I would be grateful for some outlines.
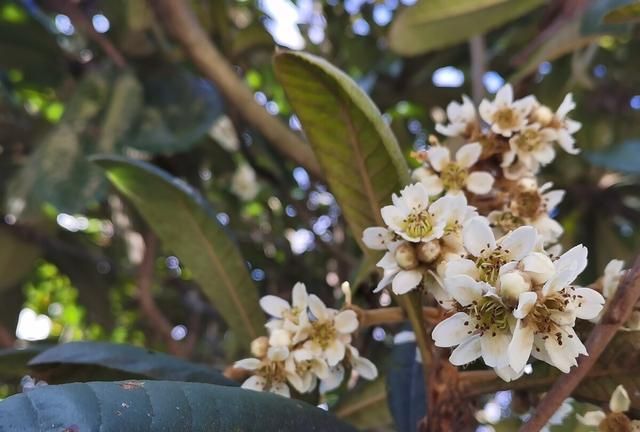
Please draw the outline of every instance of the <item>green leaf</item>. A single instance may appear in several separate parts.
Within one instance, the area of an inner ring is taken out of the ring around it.
[[[409,170],[398,143],[389,128],[384,122],[379,111],[367,95],[345,74],[321,58],[305,53],[284,52],[275,55],[275,68],[277,77],[283,86],[290,102],[301,122],[306,136],[318,158],[330,187],[342,210],[354,236],[365,252],[369,252],[361,242],[362,231],[367,227],[383,224],[380,214],[380,208],[390,202],[391,194],[398,191],[405,184],[409,182]]]
[[[587,158],[592,164],[613,170],[631,174],[640,174],[640,140],[628,140],[605,151],[599,152],[591,152],[586,155]]]
[[[127,145],[152,153],[172,153],[189,150],[207,133],[216,118],[222,114],[223,106],[222,97],[212,84],[194,75],[185,69],[174,66],[164,66],[144,72],[144,106],[127,141]]]
[[[416,5],[403,10],[397,15],[392,24],[389,35],[389,41],[391,49],[400,55],[409,56],[414,56],[460,43],[465,41],[471,36],[484,33],[507,23],[529,12],[545,2],[543,0],[419,0]]]
[[[27,366],[28,362],[44,350],[50,347],[50,345],[39,345],[35,344],[24,348],[8,348],[0,350],[0,379],[4,382],[12,380],[18,380],[30,372]]]
[[[210,384],[160,381],[125,381],[121,382],[98,382],[43,386],[25,393],[12,396],[0,403],[0,430],[7,432],[40,431],[96,431],[175,432],[278,431],[283,432],[318,431],[351,432],[355,430],[319,408],[294,400],[267,393]]]
[[[640,21],[640,3],[636,0],[628,0],[623,3],[627,3],[627,5],[616,8],[609,12],[605,14],[603,21],[607,24],[619,24],[636,23]]]
[[[78,376],[88,377],[92,380],[99,380],[102,376],[119,379],[138,378],[151,378],[165,380],[206,383],[231,386],[236,386],[236,383],[226,378],[217,370],[193,363],[159,352],[149,350],[131,345],[102,342],[72,342],[55,346],[39,354],[29,362],[29,366],[46,375],[47,382],[52,383],[79,381]]]
[[[0,249],[0,274],[3,276],[0,280],[0,291],[13,287],[22,281],[34,267],[37,260],[41,255],[41,249],[34,243],[23,240],[11,233],[9,228],[0,226],[0,244],[3,246]]]
[[[211,207],[199,194],[185,183],[163,171],[147,163],[114,156],[99,156],[91,159],[106,170],[107,177],[118,190],[129,199],[163,242],[164,247],[176,253],[187,265],[209,299],[214,304],[229,326],[235,333],[239,342],[248,347],[251,340],[264,333],[264,315],[259,306],[257,290],[250,277],[244,260],[237,247],[217,219]]]
[[[380,428],[384,426],[392,424],[392,420],[387,403],[386,380],[385,376],[380,376],[376,380],[369,382],[365,382],[348,392],[332,410],[336,416],[356,427],[362,429]]]
[[[8,210],[16,215],[35,216],[40,214],[45,203],[50,203],[60,212],[73,213],[81,211],[101,197],[106,190],[106,184],[99,169],[87,162],[86,156],[95,153],[109,153],[118,151],[118,141],[130,126],[141,97],[139,84],[133,75],[127,72],[113,75],[109,70],[97,70],[86,75],[67,104],[63,118],[40,141],[22,168],[9,184]]]

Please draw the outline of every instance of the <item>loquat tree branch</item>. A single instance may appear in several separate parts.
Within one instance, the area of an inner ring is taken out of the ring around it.
[[[240,114],[251,126],[256,128],[279,152],[302,166],[317,178],[323,178],[323,174],[315,156],[310,147],[284,124],[275,117],[270,115],[266,110],[255,101],[252,92],[238,77],[232,66],[213,44],[197,20],[187,0],[152,0],[148,1],[162,24],[182,46],[189,57],[204,76],[214,83],[230,103],[235,106]]]
[[[541,430],[565,399],[570,396],[580,383],[587,375],[614,336],[630,315],[635,305],[640,298],[640,255],[630,270],[628,270],[615,295],[612,299],[601,320],[593,329],[585,345],[589,355],[580,357],[578,361],[578,366],[569,373],[558,378],[550,390],[538,405],[531,419],[521,428],[519,432],[535,432]]]

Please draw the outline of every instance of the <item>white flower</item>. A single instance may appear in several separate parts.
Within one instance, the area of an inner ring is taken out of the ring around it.
[[[613,297],[617,290],[622,277],[624,274],[623,266],[624,268],[624,261],[615,259],[609,262],[606,266],[604,272],[602,280],[602,291],[603,295],[607,300]]]
[[[568,118],[567,114],[576,107],[571,92],[565,96],[563,101],[558,108],[552,121],[549,127],[554,127],[556,130],[558,144],[568,153],[573,154],[577,154],[581,151],[575,147],[575,140],[572,135],[581,129],[581,123]]]
[[[391,283],[393,292],[398,295],[405,294],[419,285],[423,277],[423,273],[422,269],[418,267],[418,262],[413,247],[408,242],[402,242],[392,246],[391,250],[384,255],[377,265],[383,269],[383,276],[373,293],[378,292]]]
[[[462,97],[463,103],[461,104],[455,101],[450,102],[447,107],[447,116],[449,121],[449,125],[436,124],[435,128],[437,132],[450,137],[465,135],[469,132],[469,128],[476,124],[477,122],[475,107],[472,101],[465,95]]]
[[[368,248],[376,250],[384,250],[389,249],[391,244],[397,240],[396,236],[393,231],[383,227],[369,227],[364,230],[362,237],[363,242]]]
[[[259,190],[259,186],[256,180],[256,172],[247,164],[241,164],[236,170],[232,177],[231,188],[231,192],[244,201],[249,201],[253,199],[257,196]]]
[[[615,420],[616,416],[625,416],[625,412],[629,411],[631,405],[631,401],[627,392],[623,385],[618,385],[612,394],[609,403],[609,409],[610,413],[608,416],[604,411],[600,410],[587,412],[584,416],[578,414],[576,417],[582,424],[598,428],[600,430],[615,430],[610,427],[619,424],[620,420]],[[630,431],[636,431],[640,430],[640,421],[636,420],[630,420]],[[607,427],[599,427],[604,423],[606,423],[610,416],[614,419],[612,423]]]
[[[267,355],[264,359],[250,358],[240,360],[234,363],[234,367],[247,370],[253,371],[253,375],[243,382],[242,388],[258,391],[265,391],[275,393],[286,397],[290,397],[290,391],[286,382],[288,378],[288,373],[285,369],[284,364],[290,353],[287,347],[271,347],[268,351]]]
[[[333,390],[337,389],[343,381],[345,372],[343,364],[338,364],[335,366],[330,368],[328,376],[320,381],[319,391],[322,395]]]
[[[464,145],[456,152],[455,161],[451,160],[450,150],[446,147],[440,146],[433,146],[427,150],[427,156],[430,164],[435,173],[430,175],[421,172],[421,181],[425,186],[430,195],[437,195],[441,193],[445,190],[448,192],[459,192],[464,188],[476,194],[485,194],[489,192],[493,186],[494,180],[493,176],[489,173],[484,171],[476,171],[470,172],[470,168],[478,161],[482,151],[482,146],[478,143],[470,143]]]
[[[542,128],[539,124],[534,123],[522,127],[518,133],[513,135],[509,140],[510,150],[503,154],[502,166],[507,167],[513,164],[517,155],[518,160],[526,166],[531,172],[536,173],[541,165],[543,166],[549,164],[555,157],[555,151],[553,146],[553,142],[556,138],[556,132],[550,128]]]
[[[565,253],[554,263],[555,274],[547,279],[543,286],[532,291],[520,293],[517,309],[512,314],[518,319],[508,353],[510,366],[515,370],[522,370],[526,364],[530,354],[537,358],[550,364],[567,373],[571,367],[577,364],[576,359],[579,354],[587,355],[586,349],[573,329],[576,318],[591,319],[599,314],[605,301],[598,292],[589,288],[575,287],[571,285],[576,278],[584,269],[587,263],[587,249],[579,244]]]
[[[513,90],[510,84],[505,84],[497,93],[493,103],[485,99],[479,104],[479,112],[483,120],[489,124],[493,132],[507,137],[511,137],[513,133],[518,131],[524,127],[527,123],[527,117],[536,103],[535,99],[531,96],[515,101],[513,99]]]
[[[351,334],[357,330],[358,326],[357,314],[352,310],[344,310],[339,312],[335,309],[327,308],[322,301],[316,295],[309,295],[309,308],[316,320],[311,321],[306,331],[307,339],[301,347],[310,352],[314,357],[326,359],[327,363],[330,367],[336,366],[345,356],[347,346],[351,341]]]
[[[297,332],[302,324],[308,322],[307,315],[308,295],[304,284],[299,282],[294,285],[292,292],[292,305],[285,300],[277,296],[269,295],[262,297],[259,302],[262,309],[269,315],[274,318],[266,324],[267,328],[273,330],[283,328],[292,332]]]
[[[240,144],[237,133],[230,118],[225,115],[221,116],[214,122],[209,131],[209,136],[215,140],[228,152],[238,152]]]
[[[287,372],[288,380],[299,393],[305,393],[313,391],[317,384],[318,379],[326,379],[329,375],[329,368],[325,360],[315,357],[312,353],[302,348],[293,351],[292,355],[287,358],[285,362],[285,368]]]
[[[395,194],[392,195],[393,205],[384,206],[381,210],[381,214],[384,221],[394,232],[406,240],[415,242],[422,241],[426,242],[442,236],[444,229],[445,222],[442,218],[442,213],[445,209],[438,206],[430,207],[429,202],[429,194],[425,187],[420,183],[416,183],[405,187],[401,192],[399,197]]]
[[[349,362],[353,370],[361,377],[367,380],[371,380],[375,379],[378,375],[378,371],[376,366],[369,360],[365,358],[360,356],[359,352],[356,348],[351,345],[348,345],[349,358]]]
[[[444,282],[445,288],[460,305],[460,311],[441,322],[433,329],[432,336],[436,346],[443,347],[458,347],[452,351],[449,361],[456,366],[467,364],[482,356],[486,365],[497,368],[503,368],[508,366],[508,358],[504,355],[511,339],[511,334],[509,322],[510,313],[507,307],[496,294],[492,286],[484,282],[479,282],[467,275],[459,275],[445,278]]]

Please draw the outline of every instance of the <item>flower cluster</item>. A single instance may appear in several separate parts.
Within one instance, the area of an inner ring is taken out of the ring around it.
[[[562,226],[550,216],[564,197],[564,191],[552,189],[552,183],[539,184],[536,176],[540,168],[555,159],[555,144],[571,154],[578,153],[572,136],[581,126],[566,116],[575,106],[570,93],[555,112],[530,96],[515,101],[509,84],[498,91],[493,101],[483,100],[477,110],[466,96],[461,103],[453,102],[447,107],[448,124],[436,124],[436,130],[447,138],[444,144],[432,135],[429,148],[413,156],[423,164],[412,173],[415,183],[405,187],[380,213],[386,227],[372,227],[363,231],[363,242],[370,248],[387,252],[377,264],[385,271],[376,291],[390,284],[393,292],[400,295],[416,289],[429,292],[446,312],[446,318],[433,329],[432,336],[436,346],[454,348],[449,361],[456,365],[465,365],[480,358],[507,381],[520,377],[531,357],[548,363],[567,373],[579,355],[588,355],[574,328],[577,319],[594,320],[600,316],[605,300],[597,290],[575,285],[575,281],[587,265],[587,249],[580,244],[561,255],[558,240],[563,232]],[[457,148],[454,158],[450,148]]]
[[[272,318],[266,325],[270,335],[257,338],[252,342],[251,351],[255,357],[237,361],[234,367],[251,371],[252,375],[242,384],[243,388],[276,393],[288,397],[290,396],[290,385],[301,394],[313,391],[319,383],[320,392],[324,393],[335,389],[342,383],[347,369],[353,371],[363,378],[370,380],[377,376],[377,369],[373,363],[360,355],[357,349],[351,345],[352,335],[357,329],[359,324],[356,313],[349,309],[339,311],[328,307],[315,295],[307,293],[305,285],[300,282],[293,287],[291,304],[281,298],[270,295],[263,297],[260,301],[261,308]],[[348,284],[342,288],[348,291]]]
[[[601,410],[587,412],[583,416],[578,413],[577,418],[583,425],[595,427],[603,431],[636,431],[640,430],[640,420],[632,420],[627,414],[631,407],[631,400],[625,388],[621,385],[618,385],[612,394],[609,403],[609,412],[607,413]]]

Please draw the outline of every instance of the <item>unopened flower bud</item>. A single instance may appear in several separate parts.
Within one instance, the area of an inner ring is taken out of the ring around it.
[[[417,248],[417,257],[419,261],[426,263],[430,263],[434,261],[439,257],[441,249],[439,240],[433,240],[428,242],[420,244]]]
[[[395,258],[399,266],[405,270],[410,270],[416,268],[418,265],[418,260],[414,248],[409,243],[404,243],[397,247],[395,254]]]
[[[251,341],[251,352],[255,357],[260,358],[264,357],[267,353],[267,351],[269,344],[269,339],[265,336],[261,336]]]
[[[555,273],[555,268],[554,264],[548,256],[539,252],[533,252],[524,258],[521,262],[519,268],[526,272],[526,273],[534,284],[542,284],[549,280]]]
[[[525,275],[517,271],[513,271],[504,274],[500,276],[500,294],[504,297],[513,300],[517,300],[520,294],[530,290],[531,286]]]
[[[341,289],[345,297],[345,305],[349,306],[351,303],[352,298],[350,286],[349,282],[346,281],[341,284]]]
[[[532,122],[540,124],[543,127],[547,125],[552,122],[554,115],[550,108],[541,104],[540,106],[533,111],[531,115],[532,119]]]
[[[288,330],[281,329],[277,329],[272,332],[268,342],[270,346],[277,347],[285,347],[290,345],[291,341],[291,335]]]

